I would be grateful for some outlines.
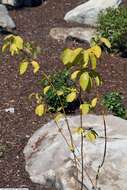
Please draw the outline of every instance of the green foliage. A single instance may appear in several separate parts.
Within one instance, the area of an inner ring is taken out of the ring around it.
[[[62,109],[61,106],[61,101],[62,103],[64,108],[67,108],[69,101],[67,103],[66,99],[67,95],[68,95],[73,92],[74,88],[74,83],[73,81],[69,79],[70,75],[69,71],[66,68],[65,70],[57,72],[57,73],[48,76],[48,80],[44,75],[43,78],[41,81],[42,87],[43,85],[43,91],[42,89],[41,95],[44,100],[48,106],[50,110],[54,112],[59,111]]]
[[[120,7],[118,8],[110,8],[105,11],[101,12],[98,19],[98,31],[100,35],[106,38],[108,38],[112,45],[112,51],[118,52],[119,51],[124,51],[127,47],[126,39],[127,31],[127,8],[125,7]]]
[[[117,92],[110,92],[106,94],[103,98],[102,102],[105,107],[115,115],[122,118],[126,119],[127,117],[126,113],[127,115],[127,113],[126,109],[122,102],[122,98],[120,94]]]

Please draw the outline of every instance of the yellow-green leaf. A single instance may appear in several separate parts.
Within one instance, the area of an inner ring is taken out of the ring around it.
[[[54,119],[56,123],[57,122],[60,121],[63,117],[64,115],[62,113],[58,113]]]
[[[27,70],[29,63],[28,61],[23,61],[22,63],[21,61],[20,68],[20,75],[23,75]]]
[[[90,53],[90,59],[91,61],[92,69],[96,69],[97,62],[96,59],[95,55],[92,53]]]
[[[85,50],[83,54],[83,58],[84,62],[83,66],[84,68],[88,65],[89,59],[89,51]]]
[[[41,104],[37,106],[35,110],[35,114],[41,117],[44,113],[45,109],[44,111],[44,106],[45,105]]]
[[[100,38],[100,41],[105,44],[108,48],[111,48],[111,44],[109,40],[106,38],[102,38],[104,37]]]
[[[15,44],[11,44],[10,47],[10,52],[13,57],[14,54],[18,54],[19,51],[18,50],[16,45]]]
[[[80,105],[80,109],[83,115],[88,114],[90,110],[90,104],[86,103]]]
[[[9,45],[9,43],[5,42],[3,46],[2,47],[2,53],[4,53],[8,47]]]
[[[91,48],[91,52],[95,54],[94,55],[98,58],[100,58],[102,51],[100,47],[101,46],[96,45]]]
[[[74,82],[75,81],[77,77],[79,72],[81,71],[78,70],[74,72],[71,74],[71,78]]]
[[[89,80],[89,76],[88,72],[84,72],[80,77],[80,80],[79,80],[81,88],[83,89],[81,90],[86,90],[88,86]]]
[[[89,141],[92,142],[96,140],[96,134],[94,132],[90,131],[85,134],[85,138]]]
[[[66,100],[68,102],[73,102],[76,98],[76,92],[71,92],[71,93],[67,95]]]
[[[63,90],[58,90],[57,93],[58,96],[62,96],[64,94]]]
[[[85,130],[83,128],[79,127],[77,128],[75,128],[74,132],[78,133],[79,134],[83,134]]]
[[[82,49],[83,48],[78,48],[74,50],[69,49],[65,49],[63,52],[61,56],[62,62],[63,60],[64,65],[66,65],[70,63],[73,63],[79,54],[81,53]]]
[[[39,71],[40,67],[38,63],[39,62],[33,61],[31,63],[34,69],[33,72],[36,73]]]
[[[51,86],[49,85],[50,86],[46,86],[43,91],[45,95],[47,93]]]
[[[97,98],[94,98],[91,102],[91,106],[94,108],[96,106],[97,102]]]
[[[15,36],[14,39],[14,43],[19,50],[22,50],[23,48],[23,39],[19,36]]]

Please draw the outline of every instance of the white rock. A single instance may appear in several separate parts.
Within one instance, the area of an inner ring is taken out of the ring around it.
[[[2,4],[4,4],[14,6],[15,4],[15,0],[2,0]]]
[[[92,26],[96,26],[97,19],[98,15],[100,12],[101,11],[107,8],[111,7],[115,7],[115,8],[119,6],[122,2],[122,0],[89,0],[89,1],[80,5],[67,13],[64,18],[67,22],[75,22],[83,24],[91,25]]]
[[[45,125],[35,132],[28,142],[27,146],[25,147],[24,152],[26,163],[26,170],[29,174],[32,181],[36,183],[42,184],[45,186],[59,190],[76,190],[75,186],[74,173],[74,164],[72,160],[74,156],[70,152],[64,140],[61,136],[57,129],[54,122],[52,121]],[[127,190],[126,184],[127,178],[127,121],[110,115],[105,117],[107,126],[107,135],[108,139],[107,148],[107,153],[106,160],[104,166],[101,170],[100,176],[99,185],[102,190]],[[95,182],[95,177],[98,166],[102,161],[102,159],[104,148],[104,140],[103,121],[102,116],[88,115],[83,117],[83,126],[86,128],[92,127],[99,135],[96,141],[93,143],[84,140],[84,166],[94,182]],[[74,141],[80,151],[80,141],[81,137],[73,131],[75,128],[80,126],[80,116],[73,116],[68,118],[69,123],[73,134]],[[59,124],[64,134],[68,140],[70,139],[68,133],[66,124],[63,119]],[[84,182],[88,189],[92,190],[91,184],[84,172]],[[77,156],[79,156],[79,152],[77,150]]]
[[[73,29],[73,27],[71,28],[64,28],[60,27],[62,28],[58,27],[60,28],[56,27],[58,28],[52,28],[50,31],[50,36],[55,39],[57,40],[61,40],[65,41],[67,38],[68,37],[72,37],[78,39],[82,41],[87,41],[89,44],[92,38],[93,37],[94,37],[96,33],[96,29],[92,28],[75,27]]]
[[[13,29],[16,27],[14,22],[11,17],[10,17],[6,8],[4,5],[0,5],[0,26],[4,28],[8,28]]]

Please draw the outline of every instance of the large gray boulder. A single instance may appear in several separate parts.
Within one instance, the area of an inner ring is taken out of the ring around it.
[[[67,22],[75,22],[83,24],[91,25],[92,26],[96,26],[98,14],[101,12],[99,11],[105,10],[107,8],[111,7],[115,7],[115,8],[119,6],[122,2],[122,0],[89,0],[89,1],[80,5],[67,13],[64,18]]]
[[[32,181],[43,185],[49,187],[53,190],[53,187],[58,190],[76,190],[74,176],[74,169],[73,156],[61,135],[58,130],[53,120],[36,131],[30,139],[24,150],[24,152],[26,163],[26,170],[29,174]],[[111,115],[105,117],[106,122],[107,126],[107,153],[106,160],[102,169],[101,170],[99,184],[101,190],[127,190],[127,184],[126,186],[127,178],[127,121]],[[83,117],[83,126],[88,129],[88,128],[92,127],[99,135],[96,141],[93,143],[84,140],[84,163],[85,171],[87,171],[91,177],[94,184],[95,181],[95,177],[98,166],[102,161],[103,154],[104,150],[104,129],[102,116],[88,115]],[[81,137],[76,133],[74,129],[80,126],[80,116],[71,116],[73,117],[68,117],[68,121],[71,127],[75,144],[80,149],[80,141]],[[63,133],[69,141],[68,130],[64,119],[58,123],[61,128]],[[89,187],[84,189],[92,190],[91,182],[84,171],[84,182],[87,187]],[[79,159],[80,159],[78,150],[76,153]],[[80,166],[79,164],[79,169],[81,169]]]
[[[0,27],[7,29],[5,28],[9,29],[13,29],[16,28],[15,24],[11,17],[10,17],[6,8],[4,5],[0,5]]]

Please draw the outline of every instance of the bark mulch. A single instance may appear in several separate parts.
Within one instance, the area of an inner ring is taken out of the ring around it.
[[[7,55],[6,56],[0,55],[1,62],[0,65],[0,145],[4,145],[4,155],[0,159],[0,187],[27,187],[31,190],[39,190],[44,188],[37,184],[32,183],[28,175],[25,171],[25,165],[23,153],[24,146],[25,146],[29,138],[34,132],[36,130],[49,120],[48,116],[41,118],[36,117],[34,113],[34,104],[28,100],[28,96],[33,92],[37,91],[37,77],[33,75],[31,71],[28,71],[26,75],[22,77],[18,75],[18,60],[16,60]],[[17,29],[15,33],[22,36],[25,40],[29,41],[33,41],[42,48],[42,54],[39,58],[41,61],[41,69],[46,71],[47,73],[51,73],[59,69],[61,65],[59,58],[60,54],[64,47],[68,46],[74,46],[76,43],[63,44],[63,42],[58,42],[50,38],[49,33],[50,29],[54,27],[63,26],[77,26],[74,24],[67,24],[63,19],[65,13],[71,9],[79,4],[82,0],[47,0],[47,2],[38,7],[32,8],[27,8],[18,10],[14,10],[10,12],[17,25]],[[100,90],[101,93],[104,94],[108,91],[113,91],[113,90],[121,92],[123,94],[125,103],[127,105],[127,58],[113,57],[108,55],[104,55],[101,64],[99,64],[99,70],[103,77],[105,82],[103,86]],[[3,110],[10,107],[15,107],[15,113],[13,114],[2,111]],[[0,38],[0,44],[2,44],[3,35]],[[39,80],[41,77],[41,72],[38,78]]]

